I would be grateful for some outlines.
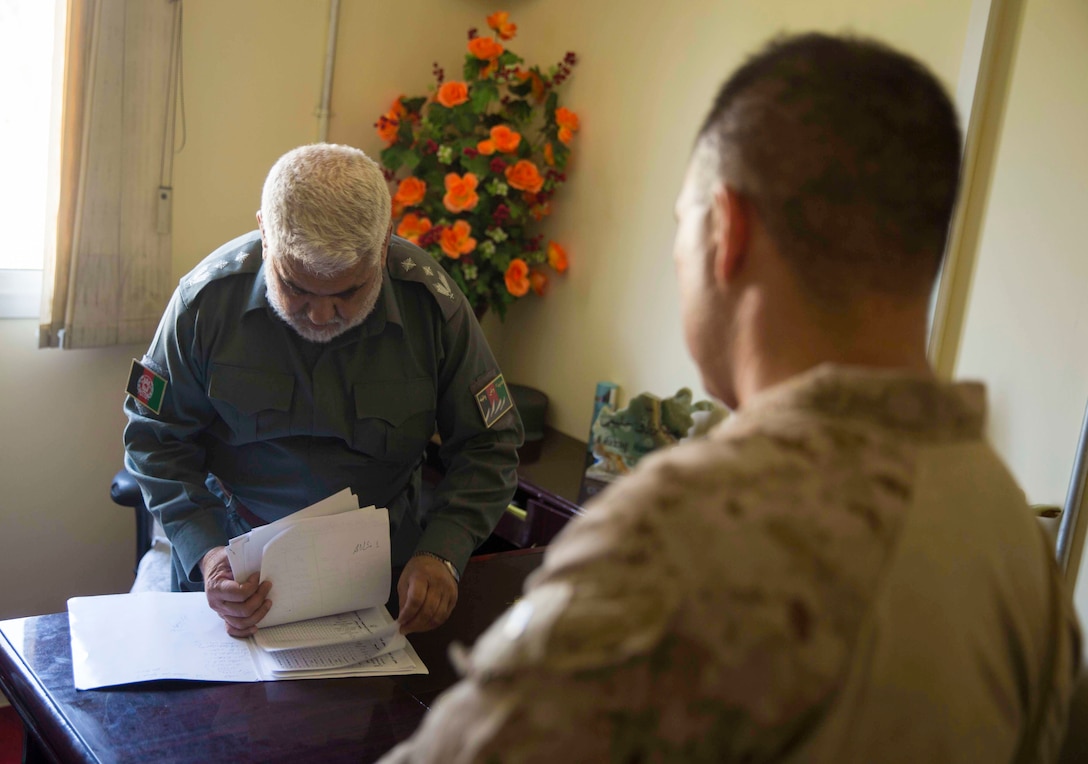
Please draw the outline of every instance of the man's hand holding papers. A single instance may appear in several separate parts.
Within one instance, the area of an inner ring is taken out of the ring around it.
[[[273,603],[267,598],[272,585],[271,581],[261,582],[259,574],[254,573],[245,581],[235,581],[225,547],[216,547],[206,553],[200,564],[205,583],[205,592],[209,606],[225,621],[229,635],[236,637],[247,637],[256,634],[258,622],[266,616]]]

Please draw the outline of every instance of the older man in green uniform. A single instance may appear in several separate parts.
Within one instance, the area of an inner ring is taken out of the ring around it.
[[[403,631],[429,630],[445,621],[457,600],[457,581],[475,547],[489,535],[516,488],[517,449],[524,433],[502,376],[465,298],[429,254],[391,234],[390,196],[379,167],[360,150],[321,144],[290,151],[274,165],[264,185],[257,230],[224,244],[181,280],[145,357],[134,366],[127,400],[126,465],[141,485],[147,503],[173,544],[173,580],[177,590],[203,590],[234,636],[251,634],[270,606],[268,584],[233,581],[223,546],[233,536],[280,518],[349,486],[364,502],[389,507],[393,565],[405,565],[398,586]],[[425,516],[420,512],[420,465],[425,446],[437,428],[442,440],[440,454],[446,470]]]

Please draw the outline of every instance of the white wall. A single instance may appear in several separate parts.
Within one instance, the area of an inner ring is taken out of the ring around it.
[[[1063,504],[1088,392],[1088,302],[1084,296],[1088,278],[1088,157],[1088,5],[1082,0],[1027,2],[972,287],[968,301],[956,376],[982,378],[990,390],[990,436],[1034,503]],[[1088,615],[1088,588],[1082,581],[1077,590],[1082,619]]]

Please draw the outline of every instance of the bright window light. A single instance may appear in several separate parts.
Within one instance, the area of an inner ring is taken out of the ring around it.
[[[4,232],[0,250],[0,269],[41,269],[43,261],[43,250],[46,233],[46,210],[55,30],[57,3],[49,0],[0,0],[0,150],[0,231]]]

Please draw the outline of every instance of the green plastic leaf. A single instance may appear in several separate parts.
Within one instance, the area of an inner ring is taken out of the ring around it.
[[[380,155],[382,165],[395,173],[402,165],[405,159],[405,149],[394,145],[383,150]]]
[[[486,65],[486,63],[481,61],[471,54],[466,54],[463,69],[463,76],[466,81],[472,82],[478,79],[482,64]]]
[[[527,100],[517,99],[509,102],[506,106],[507,111],[511,114],[512,119],[519,123],[524,123],[530,121],[532,114],[532,107]]]
[[[471,109],[474,114],[481,114],[485,112],[489,104],[494,100],[498,98],[498,88],[495,82],[491,80],[482,80],[473,83],[470,89],[470,99]]]
[[[479,156],[474,158],[462,157],[461,164],[466,170],[473,173],[480,179],[487,175],[490,169],[490,158],[485,156]]]

